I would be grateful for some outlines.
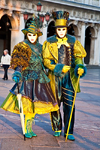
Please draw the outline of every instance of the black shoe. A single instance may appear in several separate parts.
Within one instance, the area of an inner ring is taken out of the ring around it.
[[[1,78],[4,80],[5,80],[5,78]]]

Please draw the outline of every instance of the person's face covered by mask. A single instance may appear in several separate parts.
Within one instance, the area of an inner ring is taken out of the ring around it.
[[[27,37],[30,43],[34,44],[37,40],[38,37],[37,34],[29,33],[27,33]]]
[[[60,38],[64,38],[67,32],[67,27],[59,27],[61,28],[57,28],[56,31],[58,37]]]

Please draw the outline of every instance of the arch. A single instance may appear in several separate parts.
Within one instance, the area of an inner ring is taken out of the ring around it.
[[[71,23],[68,27],[68,32],[67,33],[69,34],[77,37],[78,35],[78,31],[79,33],[78,28],[75,24]]]
[[[7,14],[6,14],[2,16],[0,20],[0,56],[3,54],[3,50],[5,49],[9,49],[8,50],[10,54],[10,49],[11,45],[10,47],[11,35],[11,28],[12,28],[10,20]]]
[[[91,36],[91,37],[95,37],[95,31],[93,27],[89,26],[85,29],[88,29],[89,28]]]
[[[55,26],[54,28],[55,24],[54,20],[51,20],[48,25],[47,32],[47,37],[49,37],[55,35]]]
[[[32,20],[32,17],[28,19],[25,24],[25,28],[29,28],[28,27]]]
[[[68,30],[67,33],[71,35],[74,35],[75,33],[74,29],[73,24],[71,24],[68,26]]]
[[[18,15],[15,15],[13,12],[13,16],[11,12],[10,14],[9,11],[2,11],[2,14],[0,11],[1,15],[0,18],[1,18],[5,15],[7,15],[10,21],[12,28],[12,29],[17,30],[18,30],[19,24],[18,22],[20,21],[18,21],[19,19]]]
[[[95,31],[93,27],[89,26],[88,26],[85,31],[85,49],[87,53],[87,55],[84,59],[85,64],[90,64],[90,60],[91,62],[92,63],[93,63],[94,55],[94,51],[95,41],[95,37],[94,39],[95,35]]]

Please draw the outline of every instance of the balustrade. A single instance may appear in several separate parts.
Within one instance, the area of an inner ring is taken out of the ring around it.
[[[68,2],[66,1],[73,2],[80,3],[88,5],[96,6],[100,7],[100,0],[61,0],[64,1]]]

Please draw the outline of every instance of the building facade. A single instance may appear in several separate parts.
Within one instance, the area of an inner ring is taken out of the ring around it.
[[[68,30],[68,34],[74,35],[81,43],[86,50],[87,54],[87,56],[84,60],[85,65],[86,64],[93,65],[100,65],[100,15],[100,0],[40,0],[40,1],[42,5],[42,12],[39,13],[45,14],[47,11],[51,13],[54,10],[63,10],[68,11],[70,15],[70,19],[69,23],[70,29]],[[17,43],[23,41],[25,37],[21,31],[25,26],[26,22],[24,19],[24,15],[23,15],[26,11],[28,14],[28,20],[31,18],[33,13],[37,14],[36,8],[37,0],[32,1],[32,0],[25,1],[21,0],[20,1],[14,0],[0,0],[0,57],[2,56],[3,50],[7,48],[8,49],[10,54],[11,54],[14,47]],[[48,37],[54,35],[55,32],[53,27],[54,25],[54,21],[51,16],[47,27],[42,28],[43,34],[44,35],[40,37],[39,41],[43,44],[43,43],[47,38]],[[44,20],[44,24],[46,23]]]

